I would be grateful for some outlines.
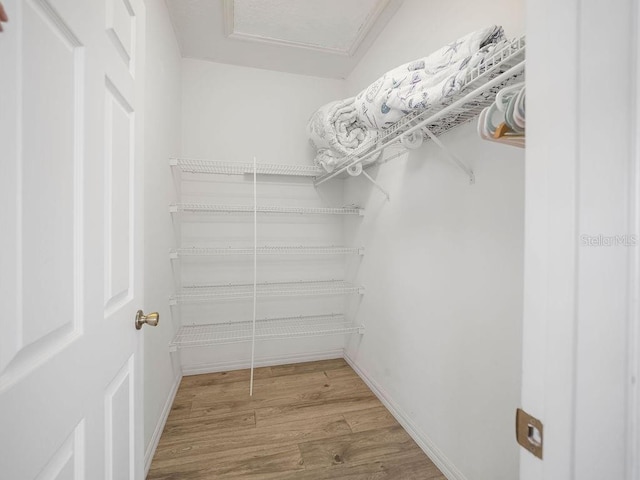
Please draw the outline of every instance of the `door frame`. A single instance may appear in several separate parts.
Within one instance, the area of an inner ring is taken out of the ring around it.
[[[525,218],[525,281],[523,323],[523,364],[522,407],[545,423],[544,460],[539,460],[526,451],[521,452],[521,480],[587,480],[591,478],[640,479],[640,466],[636,448],[640,445],[639,394],[635,378],[640,369],[640,329],[638,325],[638,288],[640,284],[640,257],[637,244],[640,221],[640,156],[636,140],[638,136],[640,63],[637,32],[640,22],[638,8],[633,0],[617,0],[604,6],[595,1],[577,0],[527,0],[527,84],[528,110]],[[627,246],[586,245],[592,236],[627,235]]]
[[[640,416],[640,388],[638,384],[640,373],[640,252],[637,247],[632,254],[629,270],[629,286],[630,290],[629,307],[629,354],[630,386],[628,396],[629,425],[627,455],[627,480],[640,480]],[[635,165],[630,177],[632,186],[632,202],[631,221],[635,234],[640,233],[640,34],[638,30],[640,26],[640,7],[636,2],[634,15],[635,23],[633,43],[636,47],[635,56],[635,96],[634,100],[635,118],[634,129],[635,133],[634,150]]]

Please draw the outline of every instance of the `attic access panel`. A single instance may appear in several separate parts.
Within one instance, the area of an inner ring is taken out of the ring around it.
[[[351,0],[347,3],[343,0],[275,0],[225,0],[227,34],[231,38],[235,38],[322,51],[342,55],[352,55],[373,25],[382,11],[387,7],[389,0]]]

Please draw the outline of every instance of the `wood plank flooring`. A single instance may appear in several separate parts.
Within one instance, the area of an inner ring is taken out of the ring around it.
[[[254,396],[249,398],[249,370],[242,370],[184,377],[180,386],[148,475],[147,480],[241,479],[306,480],[332,480],[337,479],[360,480],[447,480],[343,359],[314,362],[255,369]]]

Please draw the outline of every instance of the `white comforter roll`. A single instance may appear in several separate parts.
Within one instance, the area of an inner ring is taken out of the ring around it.
[[[330,172],[347,156],[362,147],[367,149],[366,145],[373,145],[377,138],[377,131],[367,128],[358,118],[353,97],[346,99],[332,102],[318,109],[312,116],[307,125],[307,129],[311,143],[316,147],[318,153],[315,159],[315,163]]]
[[[484,58],[504,42],[504,33],[502,27],[493,26],[469,34],[425,57],[402,65],[386,73],[355,97],[355,106],[359,118],[366,127],[373,129],[384,129],[401,119],[405,115],[414,111],[422,111],[433,106],[446,102],[447,98],[462,89],[466,74],[470,69],[482,62]]]

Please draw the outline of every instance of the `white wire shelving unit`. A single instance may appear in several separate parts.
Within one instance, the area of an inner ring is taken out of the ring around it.
[[[364,334],[364,327],[348,320],[341,314],[320,315],[261,319],[256,320],[255,340],[279,339],[337,335],[342,335],[356,333]],[[231,344],[251,341],[253,334],[253,321],[240,321],[214,324],[194,325],[181,326],[170,345],[170,350],[175,351],[182,348],[205,347],[226,344]]]
[[[323,173],[316,166],[268,164],[260,164],[255,157],[253,163],[226,162],[177,158],[169,160],[177,186],[184,180],[193,180],[180,174],[229,175],[251,176],[253,187],[253,202],[247,205],[210,204],[183,198],[168,207],[177,223],[190,220],[180,214],[222,214],[251,216],[253,223],[252,245],[246,238],[242,245],[218,246],[203,246],[215,242],[215,238],[203,239],[200,246],[177,247],[169,252],[170,259],[228,256],[245,256],[253,259],[253,283],[184,286],[168,300],[173,312],[181,317],[184,312],[180,305],[214,304],[221,301],[253,301],[252,321],[240,318],[224,323],[219,322],[204,324],[199,321],[203,313],[195,305],[185,313],[192,315],[198,312],[196,323],[182,326],[169,346],[170,351],[195,347],[202,347],[251,341],[251,368],[249,394],[253,394],[253,375],[255,360],[255,342],[262,340],[364,333],[363,326],[349,321],[341,314],[336,314],[260,319],[256,318],[256,307],[259,299],[334,296],[364,294],[364,288],[341,280],[328,280],[258,283],[257,257],[262,256],[295,256],[364,255],[364,247],[301,245],[258,245],[258,219],[260,214],[293,215],[297,216],[332,215],[342,216],[349,215],[364,216],[364,210],[356,205],[337,207],[309,207],[301,205],[259,205],[257,192],[258,176],[265,175],[296,177],[313,187],[312,181]],[[262,179],[274,185],[287,185],[301,183],[289,177],[286,181]],[[287,239],[279,239],[275,242],[287,243]],[[216,181],[229,181],[211,177]]]
[[[269,206],[235,205],[206,204],[200,203],[177,203],[170,205],[169,209],[170,213],[211,213],[244,214],[258,213],[271,214],[326,215],[364,215],[364,209],[357,207],[315,207],[293,206]]]
[[[475,181],[473,171],[447,149],[438,138],[442,134],[477,117],[483,109],[493,102],[497,93],[506,86],[523,81],[525,70],[525,37],[523,36],[512,40],[502,49],[489,56],[480,64],[467,73],[463,88],[444,103],[432,107],[420,112],[410,113],[394,124],[381,132],[376,141],[361,145],[354,153],[349,155],[331,173],[325,172],[314,180],[314,184],[317,186],[356,167],[385,149],[402,144],[403,137],[409,139],[415,135],[424,135],[446,151],[451,161],[467,174],[471,184]],[[362,172],[379,188],[386,193],[364,170],[380,162],[371,162],[363,166]],[[396,158],[407,151],[404,147],[391,158]]]
[[[255,297],[259,299],[272,297],[294,297],[360,294],[364,294],[364,287],[355,285],[339,280],[330,280],[326,281],[308,281],[273,283],[255,283]],[[202,285],[186,286],[182,288],[181,292],[170,297],[170,305],[176,305],[186,303],[200,303],[218,300],[254,299],[254,283],[250,284]]]
[[[364,255],[364,247],[321,246],[263,246],[255,248],[251,247],[200,247],[180,248],[171,250],[169,255],[170,259],[176,259],[188,257],[200,257],[234,255],[289,255]]]
[[[179,158],[170,158],[170,166],[176,168],[185,173],[204,174],[241,175],[248,175],[254,173],[254,164],[247,162],[234,162]],[[258,175],[274,175],[304,177],[316,177],[322,174],[322,170],[316,166],[310,165],[296,165],[256,163],[255,170]]]

